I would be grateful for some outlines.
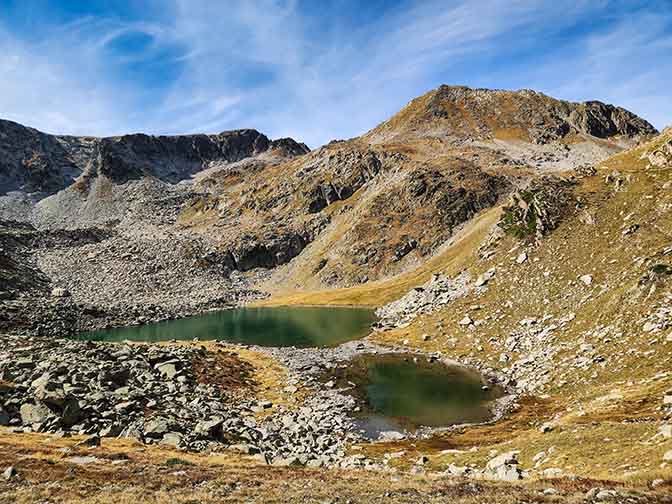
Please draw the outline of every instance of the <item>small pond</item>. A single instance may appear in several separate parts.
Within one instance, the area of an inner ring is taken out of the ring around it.
[[[74,336],[74,339],[118,342],[126,340],[152,342],[174,340],[191,340],[195,338],[202,340],[223,340],[228,342],[279,347],[295,346],[300,347],[329,347],[366,336],[375,318],[372,310],[356,308],[311,307],[280,307],[276,308],[243,308],[214,312],[198,316],[152,324],[81,333]]]
[[[337,370],[335,378],[338,385],[352,386],[351,391],[359,399],[362,409],[358,417],[359,424],[369,437],[377,437],[382,431],[412,431],[421,426],[436,427],[487,421],[492,417],[490,403],[504,394],[500,387],[487,384],[478,373],[458,366],[447,366],[438,362],[430,362],[426,358],[403,354],[365,355],[354,359],[348,366]]]

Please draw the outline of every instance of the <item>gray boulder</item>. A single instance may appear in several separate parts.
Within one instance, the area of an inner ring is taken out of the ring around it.
[[[158,364],[155,367],[160,374],[167,379],[171,380],[180,373],[179,372],[176,362],[172,362],[171,361]]]
[[[38,401],[58,407],[62,407],[65,401],[66,395],[60,383],[53,380],[50,373],[44,373],[41,377],[33,381],[31,385],[33,389],[33,395]]]
[[[199,435],[203,437],[210,438],[220,438],[222,434],[222,430],[223,420],[220,418],[213,418],[213,419],[202,421],[196,425],[195,432]]]
[[[180,448],[183,444],[184,436],[177,432],[169,432],[164,434],[162,439],[161,444],[172,446],[176,448]]]
[[[169,423],[166,419],[162,418],[155,418],[148,421],[144,423],[144,432],[145,436],[150,437],[157,438],[161,438],[170,431],[170,427]]]
[[[523,479],[523,473],[518,466],[517,451],[511,451],[502,454],[490,460],[486,466],[486,475],[498,480],[507,481],[517,481]]]
[[[44,404],[38,402],[34,404],[28,403],[22,405],[20,409],[20,414],[22,422],[27,425],[31,425],[43,423],[52,416],[51,410]]]

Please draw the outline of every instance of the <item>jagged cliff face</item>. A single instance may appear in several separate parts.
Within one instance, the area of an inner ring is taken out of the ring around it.
[[[26,193],[37,193],[41,195],[48,195],[69,187],[83,171],[86,163],[86,158],[91,156],[94,142],[88,138],[59,137],[45,134],[13,122],[0,120],[0,195],[15,191]]]
[[[428,256],[449,237],[455,229],[482,209],[491,206],[509,190],[511,183],[503,176],[485,171],[473,159],[455,155],[426,157],[418,154],[367,145],[357,140],[332,144],[291,162],[251,174],[245,182],[234,184],[218,197],[200,201],[182,213],[180,223],[192,229],[220,229],[220,248],[230,251],[232,267],[243,271],[258,266],[277,267],[297,258],[279,274],[308,285],[340,285],[364,282],[396,273]]]
[[[160,136],[156,137],[140,134],[101,139],[96,146],[95,157],[91,163],[91,171],[105,176],[116,183],[123,183],[129,180],[151,176],[170,183],[177,183],[217,164],[226,164],[261,155],[273,149],[282,151],[289,156],[304,154],[308,151],[307,147],[290,139],[271,141],[264,135],[255,130],[248,129],[225,132],[215,135]]]
[[[9,121],[0,121],[0,195],[15,191],[35,193],[40,197],[51,195],[74,184],[81,175],[89,178],[102,175],[118,184],[144,177],[154,177],[166,182],[175,183],[189,178],[214,164],[231,163],[272,151],[289,157],[309,152],[307,147],[290,139],[270,140],[258,131],[249,129],[223,132],[215,135],[154,136],[136,134],[105,138],[56,136],[43,133]]]
[[[653,126],[624,109],[596,102],[574,103],[557,100],[533,91],[495,91],[443,86],[413,101],[393,117],[359,138],[334,142],[313,151],[291,139],[270,140],[256,130],[236,130],[215,135],[153,136],[138,134],[107,138],[54,137],[10,122],[0,121],[0,218],[28,222],[43,230],[97,228],[111,234],[99,244],[78,245],[69,251],[41,246],[36,267],[50,279],[72,290],[76,300],[97,300],[106,305],[137,298],[140,288],[144,305],[152,299],[164,306],[171,306],[165,290],[187,293],[199,289],[192,279],[205,278],[209,285],[231,286],[230,272],[268,291],[348,286],[389,277],[423,263],[445,244],[460,226],[539,175],[591,165],[655,133]],[[161,271],[170,271],[170,280],[137,286],[129,270],[153,279]],[[225,297],[221,289],[214,289],[192,308],[213,307]],[[140,264],[130,269],[121,252]]]
[[[120,214],[132,209],[125,192],[133,189],[131,182],[146,183],[151,179],[153,188],[173,192],[171,187],[208,169],[212,170],[246,159],[263,157],[262,163],[274,162],[308,152],[308,147],[291,139],[270,140],[258,131],[249,129],[224,132],[216,135],[154,136],[139,134],[105,138],[54,136],[7,121],[0,121],[0,215],[21,220],[28,220],[47,227],[64,226],[101,225],[121,218]],[[152,192],[148,190],[133,191],[132,198],[138,199]]]

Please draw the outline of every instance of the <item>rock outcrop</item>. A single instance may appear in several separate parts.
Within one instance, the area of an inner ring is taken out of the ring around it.
[[[78,182],[77,186],[81,191],[88,180],[102,174],[117,184],[145,176],[151,176],[170,183],[179,182],[205,169],[212,163],[230,163],[271,151],[288,156],[302,155],[309,151],[308,147],[289,138],[272,141],[256,130],[248,129],[223,132],[215,135],[156,136],[136,134],[104,138],[59,136],[46,134],[10,121],[0,120],[0,196],[14,190],[43,197],[53,194]],[[83,174],[85,179],[77,180]]]
[[[129,180],[149,176],[171,183],[175,183],[187,179],[208,167],[213,163],[229,163],[256,156],[275,148],[280,148],[290,155],[300,155],[308,152],[307,147],[288,138],[273,143],[264,135],[255,130],[248,129],[224,132],[214,135],[155,136],[138,134],[100,139],[95,145],[94,158],[90,163],[88,176],[96,174],[104,175],[116,183],[123,183]]]
[[[505,207],[499,225],[507,234],[523,239],[532,238],[538,240],[558,226],[560,221],[569,210],[573,199],[571,188],[571,182],[553,177],[544,177],[532,182],[530,186],[515,192],[511,197],[510,203]]]
[[[0,196],[13,191],[19,191],[43,196],[52,194],[71,185],[84,170],[88,159],[93,153],[95,140],[90,138],[60,137],[46,134],[10,121],[0,120]]]
[[[663,142],[659,147],[655,149],[651,152],[647,154],[647,158],[651,165],[658,167],[663,167],[672,165],[672,139]]]

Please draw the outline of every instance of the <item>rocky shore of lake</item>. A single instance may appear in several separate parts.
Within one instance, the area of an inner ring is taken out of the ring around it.
[[[252,273],[245,276],[226,267],[218,252],[204,239],[180,236],[146,226],[132,233],[96,228],[72,230],[41,230],[29,224],[0,220],[0,331],[7,333],[60,337],[81,331],[142,324],[187,317],[209,311],[231,308],[252,299],[262,298],[266,295],[250,286],[263,272]]]
[[[358,355],[391,353],[400,351],[363,340],[350,342],[334,348],[315,349],[246,347],[273,357],[288,369],[285,391],[290,394],[296,393],[299,385],[309,393],[296,409],[256,399],[250,366],[237,358],[234,347],[216,343],[207,348],[196,344],[180,345],[112,344],[6,335],[0,353],[0,425],[17,432],[38,432],[60,436],[85,435],[87,444],[98,445],[107,438],[128,437],[143,443],[164,445],[190,451],[234,451],[257,456],[261,461],[275,465],[296,465],[382,468],[368,458],[347,454],[347,446],[367,439],[353,415],[360,408],[349,387],[338,386],[324,377]],[[421,429],[412,434],[404,432],[382,432],[381,440],[429,436],[439,429]],[[216,377],[223,375],[235,382],[219,383]],[[499,402],[495,418],[503,411]],[[423,356],[434,361],[439,357]]]
[[[149,444],[160,444],[193,451],[212,451],[229,450],[255,455],[269,464],[323,466],[347,463],[346,445],[359,439],[346,412],[354,407],[353,398],[336,394],[329,390],[317,390],[307,398],[296,411],[253,399],[249,392],[253,386],[244,379],[249,369],[227,350],[211,352],[196,346],[111,344],[10,336],[4,336],[0,359],[0,424],[16,432],[37,432],[63,436],[86,435],[88,444],[98,445],[106,438],[127,437]],[[230,365],[227,375],[244,377],[237,386],[210,381],[208,373],[196,373],[199,367],[211,370]],[[255,414],[272,408],[272,415],[260,418]]]

